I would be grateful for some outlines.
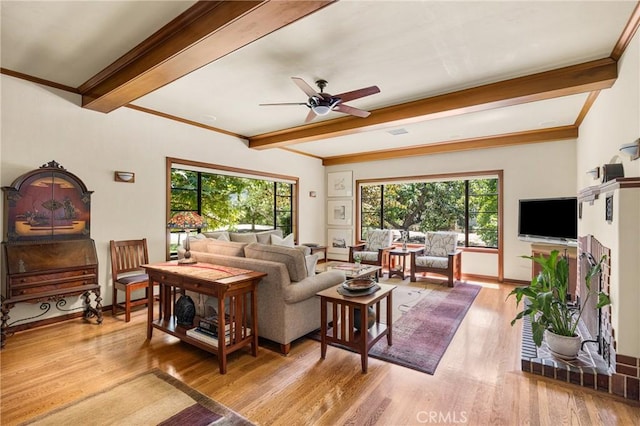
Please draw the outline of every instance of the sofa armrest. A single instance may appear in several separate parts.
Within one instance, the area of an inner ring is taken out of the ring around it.
[[[314,296],[318,292],[344,282],[346,278],[344,272],[339,270],[332,270],[330,271],[324,272],[297,282],[291,282],[284,291],[284,299],[286,303],[291,304],[300,302]]]

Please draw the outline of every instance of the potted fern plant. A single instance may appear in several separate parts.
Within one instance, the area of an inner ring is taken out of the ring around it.
[[[591,287],[592,279],[600,274],[606,255],[590,267],[585,276],[586,293],[583,297],[582,306],[568,303],[567,297],[569,281],[569,263],[567,258],[559,255],[558,250],[553,250],[548,257],[542,256],[537,257],[521,256],[535,262],[541,266],[541,272],[533,278],[529,286],[515,288],[508,297],[515,296],[517,307],[522,303],[522,309],[511,322],[511,325],[525,316],[530,316],[534,343],[539,347],[542,343],[543,337],[552,352],[560,358],[569,359],[575,359],[580,349],[582,340],[576,331],[585,306],[591,297],[598,297],[596,308],[600,308],[611,303],[607,294]]]

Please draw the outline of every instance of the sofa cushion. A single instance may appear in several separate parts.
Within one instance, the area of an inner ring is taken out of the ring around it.
[[[294,235],[290,234],[283,238],[277,235],[273,234],[271,236],[271,244],[274,245],[280,246],[289,247],[293,248],[295,244],[294,243]]]
[[[273,229],[271,230],[264,231],[258,232],[256,233],[257,241],[258,243],[267,244],[271,244],[271,236],[274,235],[281,237],[283,236],[282,231],[283,230],[277,229]]]
[[[229,233],[230,239],[232,242],[253,243],[258,241],[257,238],[256,233],[250,232],[246,233]]]
[[[206,252],[207,250],[207,246],[210,241],[213,241],[210,239],[207,238],[203,239],[190,239],[189,243],[190,245],[190,251],[197,251]],[[178,247],[179,252],[180,250],[184,251],[184,248],[182,244]]]
[[[205,251],[211,253],[222,255],[233,256],[237,256],[244,257],[244,249],[247,244],[238,242],[220,240],[212,239],[208,239],[206,246],[206,250],[199,250],[195,249],[192,244],[191,251]]]
[[[282,263],[286,265],[291,281],[301,281],[307,277],[307,272],[305,258],[303,252],[295,248],[291,248],[287,247],[268,245],[257,243],[250,243],[244,249],[245,257]]]
[[[429,267],[432,268],[447,269],[448,265],[448,257],[426,256],[416,256],[415,262],[417,266]]]
[[[223,240],[230,241],[229,235],[229,231],[215,231],[213,232],[202,232],[207,238]]]

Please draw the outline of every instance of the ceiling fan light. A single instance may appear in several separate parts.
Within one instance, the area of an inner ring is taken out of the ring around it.
[[[328,106],[324,105],[314,105],[312,108],[312,109],[316,115],[323,116],[328,114],[331,110],[332,109]]]

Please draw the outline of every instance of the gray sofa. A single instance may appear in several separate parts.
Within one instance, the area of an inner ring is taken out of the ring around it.
[[[340,271],[328,271],[320,274],[307,270],[314,265],[313,259],[305,255],[304,249],[292,248],[254,243],[244,243],[206,239],[191,242],[191,254],[197,261],[263,272],[268,275],[258,284],[258,336],[280,344],[282,353],[287,354],[290,349],[291,342],[315,330],[320,328],[320,303],[316,293],[327,288],[338,285],[345,280],[344,272]],[[216,306],[213,300],[196,301],[201,314],[207,310],[207,306]]]

